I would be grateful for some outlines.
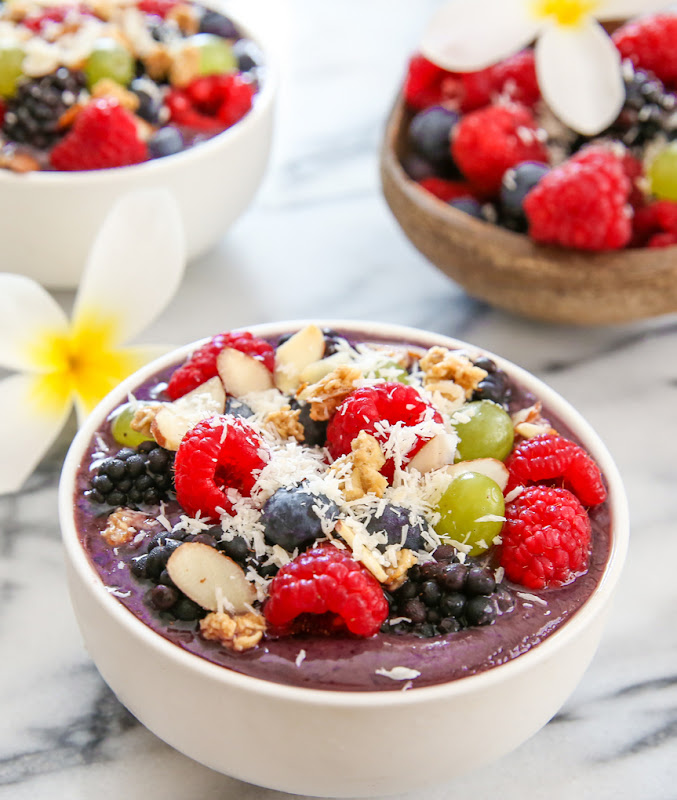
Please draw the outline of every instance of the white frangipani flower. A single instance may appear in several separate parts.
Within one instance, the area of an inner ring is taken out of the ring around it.
[[[509,56],[536,40],[535,51],[537,75],[543,97],[552,110],[566,125],[585,135],[595,135],[610,125],[617,117],[624,103],[625,94],[620,65],[620,55],[599,21],[625,18],[658,10],[670,4],[664,0],[451,0],[436,12],[423,36],[421,51],[429,60],[450,71],[473,71],[485,68]]]
[[[0,462],[0,494],[18,490],[60,432],[75,404],[80,422],[104,396],[124,378],[167,348],[121,346],[149,325],[167,305],[182,280],[185,263],[185,249],[182,224],[176,202],[165,190],[144,190],[131,193],[117,203],[106,218],[90,252],[75,300],[71,321],[51,295],[36,282],[24,276],[0,272],[0,367],[17,373],[0,380],[0,441],[3,447]]]

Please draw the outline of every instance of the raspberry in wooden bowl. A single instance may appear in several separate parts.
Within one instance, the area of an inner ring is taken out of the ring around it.
[[[243,24],[197,0],[145,0],[118,2],[107,4],[65,2],[47,7],[37,2],[1,7],[3,38],[0,47],[0,193],[11,199],[12,213],[3,215],[0,226],[8,267],[52,287],[75,287],[95,235],[116,200],[130,190],[163,186],[171,191],[179,203],[190,258],[210,248],[249,204],[263,176],[270,145],[276,75],[255,34]],[[41,236],[33,235],[38,219]]]
[[[522,315],[548,321],[590,325],[610,324],[667,313],[677,310],[677,274],[673,252],[677,239],[677,185],[674,181],[677,152],[673,146],[677,103],[673,41],[677,27],[676,16],[659,15],[620,25],[609,41],[618,65],[619,109],[593,132],[580,133],[556,117],[542,97],[533,49],[528,48],[481,70],[463,73],[446,70],[419,54],[411,59],[403,89],[389,118],[381,153],[381,175],[385,198],[406,235],[425,256],[477,298]]]
[[[400,792],[441,781],[505,754],[545,724],[572,691],[593,655],[627,547],[627,514],[622,486],[608,452],[584,420],[556,393],[515,365],[456,340],[400,326],[331,321],[264,325],[222,334],[178,351],[138,372],[108,397],[85,423],[66,460],[60,490],[60,513],[74,608],[90,654],[119,699],[151,730],[185,754],[226,774],[278,790],[322,796],[362,796]],[[399,756],[402,730],[414,730],[406,765]],[[465,734],[450,751],[448,743],[461,726]],[[138,681],[138,674],[162,676],[158,682]]]

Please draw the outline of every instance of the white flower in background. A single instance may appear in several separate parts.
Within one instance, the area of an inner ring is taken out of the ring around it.
[[[70,322],[59,304],[37,282],[19,275],[0,273],[0,368],[18,372],[0,381],[0,494],[18,490],[61,431],[74,405],[81,422],[100,400],[123,379],[167,348],[122,346],[150,324],[168,304],[182,280],[185,263],[183,232],[177,205],[166,191],[150,190],[131,193],[116,204],[106,218],[90,252],[75,300]]]
[[[483,69],[522,49],[534,40],[537,75],[543,98],[561,121],[582,134],[595,135],[610,125],[617,117],[624,103],[625,93],[620,66],[620,55],[599,21],[625,18],[658,10],[670,4],[664,0],[451,0],[437,11],[424,34],[420,49],[424,56],[445,69],[464,72]]]

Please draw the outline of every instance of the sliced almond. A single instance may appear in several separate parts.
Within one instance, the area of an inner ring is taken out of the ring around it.
[[[474,472],[484,475],[494,481],[503,492],[507,485],[509,477],[509,473],[504,463],[496,459],[490,458],[480,458],[475,460],[463,461],[445,467],[445,472],[455,478],[464,473],[469,472]]]
[[[177,450],[186,432],[199,422],[210,417],[223,414],[225,409],[226,395],[220,378],[214,377],[172,403],[168,403],[157,412],[150,426],[150,432],[160,446],[170,450]]]
[[[321,359],[324,353],[325,347],[324,335],[319,327],[315,325],[308,325],[293,335],[285,342],[277,348],[275,362],[275,384],[279,390],[286,394],[293,394],[300,384],[302,371],[309,365]]]
[[[424,445],[409,462],[406,466],[407,470],[416,470],[422,474],[450,465],[453,461],[456,450],[455,440],[448,433],[442,433],[435,436]]]
[[[246,579],[244,571],[231,559],[208,545],[197,542],[186,542],[178,547],[172,554],[167,563],[167,570],[174,584],[192,600],[203,608],[212,611],[220,611],[222,606],[232,613],[242,613],[247,611],[256,598],[255,587]]]
[[[261,361],[233,348],[226,347],[219,354],[217,358],[217,367],[219,374],[227,393],[236,397],[240,397],[252,392],[261,392],[274,388],[273,378],[269,370]]]

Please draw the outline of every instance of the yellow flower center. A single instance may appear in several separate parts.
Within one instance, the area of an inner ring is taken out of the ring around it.
[[[600,5],[600,0],[534,0],[533,5],[534,12],[537,18],[547,18],[554,19],[559,25],[566,26],[574,26],[580,24],[584,18],[596,10]]]
[[[77,398],[86,410],[90,410],[113,388],[139,366],[139,361],[133,351],[112,347],[116,340],[114,323],[96,314],[80,320],[78,325],[66,331],[42,330],[29,349],[30,358],[35,369],[41,373],[37,379],[33,395],[38,411],[43,413],[58,412],[70,400]]]

